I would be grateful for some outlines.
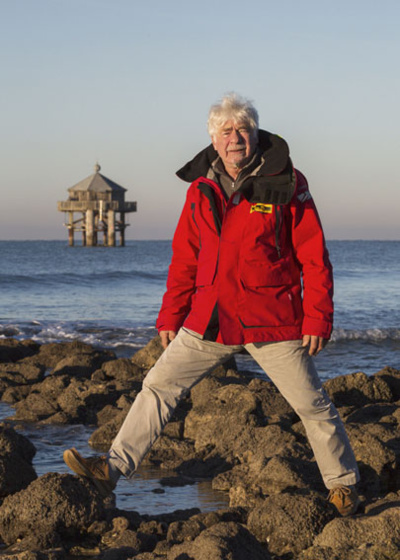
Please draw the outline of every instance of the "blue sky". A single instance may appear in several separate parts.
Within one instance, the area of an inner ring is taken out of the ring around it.
[[[97,160],[102,168],[102,173],[128,189],[126,199],[138,201],[138,213],[129,215],[128,239],[171,238],[184,200],[187,185],[175,177],[175,171],[210,141],[205,128],[209,106],[231,90],[253,100],[259,112],[261,127],[281,135],[288,141],[295,166],[306,174],[329,239],[400,239],[400,176],[397,170],[400,150],[399,113],[400,3],[396,0],[302,0],[247,0],[195,0],[0,0],[1,119],[0,182],[3,201],[0,207],[0,239],[65,239],[64,216],[56,210],[58,200],[67,200],[67,188],[91,174]]]

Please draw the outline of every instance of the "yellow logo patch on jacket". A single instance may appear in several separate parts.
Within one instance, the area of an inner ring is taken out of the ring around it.
[[[268,213],[272,213],[273,204],[266,204],[258,203],[256,204],[251,205],[250,212],[251,213],[255,212]]]

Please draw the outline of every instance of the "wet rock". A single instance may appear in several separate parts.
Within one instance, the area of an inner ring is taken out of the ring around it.
[[[49,473],[32,482],[26,489],[5,498],[0,508],[0,537],[8,546],[20,541],[21,550],[43,550],[56,546],[71,544],[76,540],[80,540],[92,523],[104,517],[104,509],[102,500],[92,483],[83,478],[74,476]]]
[[[289,553],[298,553],[312,545],[316,536],[321,532],[326,524],[334,518],[335,514],[321,496],[315,493],[297,494],[284,493],[272,496],[268,498],[260,505],[256,507],[250,512],[248,520],[248,528],[260,542],[268,544],[268,549],[271,553],[279,556]]]
[[[28,356],[31,356],[35,354],[39,351],[40,345],[32,340],[19,341],[10,337],[5,339],[0,339],[0,362],[16,362]]]
[[[32,461],[36,452],[34,445],[24,436],[18,433],[10,426],[2,422],[0,425],[0,498],[14,493],[19,491],[26,487],[38,477],[32,465]]]
[[[171,548],[167,555],[167,560],[180,560],[185,558],[193,560],[270,560],[271,557],[267,549],[260,544],[254,537],[243,525],[232,522],[223,522],[203,531],[195,538],[193,542],[176,545]]]

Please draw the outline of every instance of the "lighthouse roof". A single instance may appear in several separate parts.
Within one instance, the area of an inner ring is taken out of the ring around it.
[[[80,192],[84,191],[103,192],[111,192],[109,191],[118,192],[125,192],[128,190],[106,177],[100,173],[100,165],[96,163],[95,169],[95,173],[89,176],[67,190],[70,192]]]

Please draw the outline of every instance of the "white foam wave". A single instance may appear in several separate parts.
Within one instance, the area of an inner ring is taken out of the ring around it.
[[[368,341],[375,342],[391,340],[397,341],[400,340],[400,328],[382,328],[360,329],[349,329],[335,328],[333,331],[331,340],[332,342],[351,341]]]

